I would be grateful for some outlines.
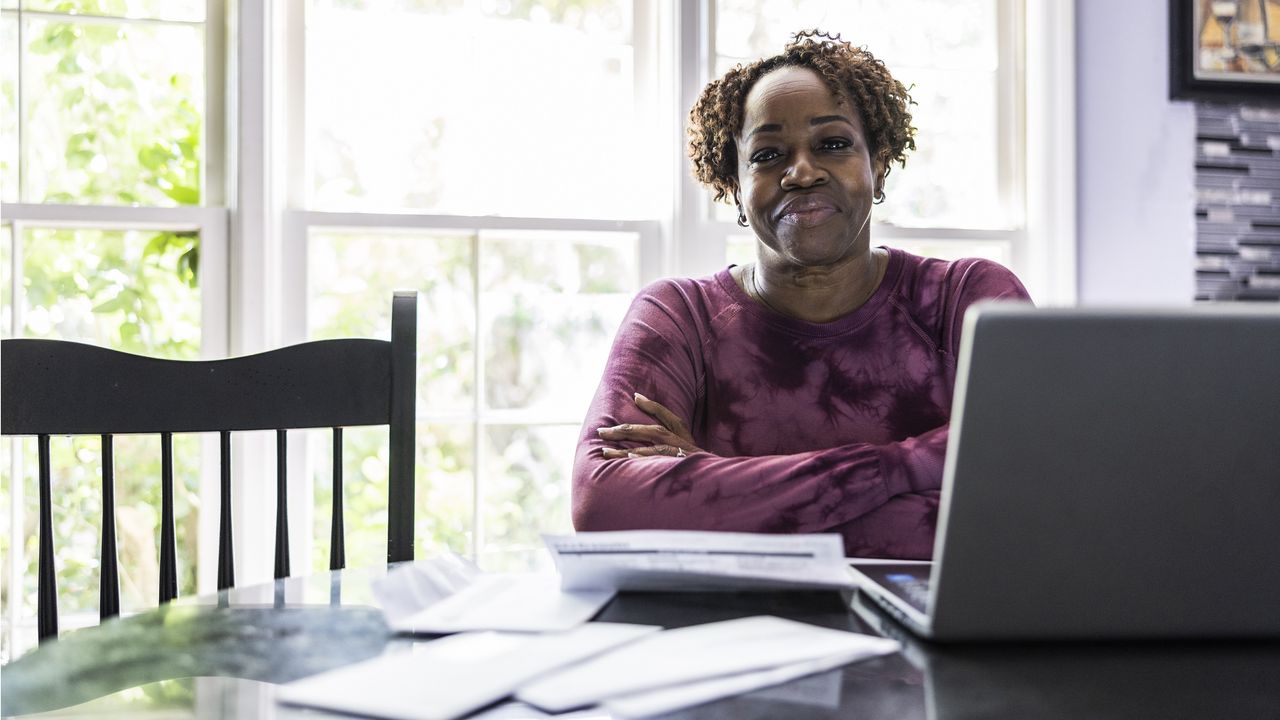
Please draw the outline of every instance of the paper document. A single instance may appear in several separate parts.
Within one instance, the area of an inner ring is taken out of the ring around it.
[[[431,558],[398,566],[373,583],[373,593],[389,623],[417,612],[461,590],[483,574],[478,567],[455,553],[446,551]]]
[[[520,687],[516,698],[548,711],[557,712],[661,688],[809,662],[811,668],[801,668],[794,677],[830,668],[823,660],[842,663],[895,650],[900,646],[896,641],[839,630],[828,629],[770,616],[759,616],[663,631]],[[749,684],[716,687],[713,692],[698,692],[692,702],[702,702],[762,686]],[[786,681],[792,676],[781,675],[779,680],[767,679],[764,684]]]
[[[787,535],[690,531],[646,530],[642,531],[590,532],[543,537],[561,576],[562,587],[569,590],[596,589],[671,591],[814,589],[841,589],[854,587],[853,577],[846,565],[841,537],[836,534]]]
[[[389,621],[390,628],[398,632],[442,634],[484,630],[523,632],[560,631],[570,629],[590,619],[614,596],[611,590],[563,591],[555,575],[549,573],[516,575],[505,574],[481,575],[465,588],[415,614]]]
[[[452,720],[503,698],[523,683],[555,669],[572,664],[658,631],[658,627],[607,623],[588,623],[568,632],[539,634],[467,633],[415,645],[408,649],[287,684],[278,689],[277,698],[281,703],[391,719]]]

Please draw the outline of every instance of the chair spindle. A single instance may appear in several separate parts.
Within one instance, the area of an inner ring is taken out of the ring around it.
[[[277,445],[277,502],[276,527],[275,579],[288,577],[290,573],[288,527],[287,504],[287,430],[281,429],[276,431]]]
[[[224,430],[220,432],[220,515],[218,569],[217,588],[222,590],[234,587],[234,563],[232,533],[231,494],[231,440],[230,431]]]
[[[332,499],[330,554],[330,570],[337,570],[345,568],[344,522],[343,497],[343,455],[342,451],[343,435],[343,429],[336,426],[333,430],[332,451]]]
[[[162,499],[159,602],[163,604],[177,597],[176,544],[174,517],[174,505],[172,432],[161,432],[162,476]]]
[[[58,632],[58,613],[52,536],[50,438],[48,434],[42,434],[38,436],[39,472],[39,503],[40,509],[39,532],[38,595],[38,639],[43,642],[49,639],[56,639]]]
[[[101,437],[102,486],[103,506],[101,544],[100,607],[100,619],[102,620],[119,615],[119,590],[116,529],[115,524],[114,491],[114,469],[113,436],[104,433]]]

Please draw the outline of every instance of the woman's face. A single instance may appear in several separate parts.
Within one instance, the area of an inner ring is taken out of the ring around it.
[[[837,98],[813,70],[797,67],[785,67],[772,71],[758,80],[746,97],[742,132],[737,139],[739,191],[735,194],[760,242],[778,254],[788,264],[811,267],[833,264],[869,249],[869,219],[875,191],[883,181],[883,171],[872,159],[859,113],[849,98]]]

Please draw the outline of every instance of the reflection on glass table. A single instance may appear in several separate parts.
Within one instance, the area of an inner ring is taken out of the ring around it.
[[[1280,708],[1280,642],[1099,642],[941,645],[918,642],[887,616],[848,592],[736,593],[620,593],[596,620],[681,627],[756,615],[773,615],[824,627],[885,635],[903,642],[903,652],[675,713],[678,718],[991,718],[1276,717]],[[3,667],[3,715],[49,712],[43,717],[134,716],[233,718],[325,716],[276,706],[277,685],[390,652],[404,651],[432,639],[392,636],[374,599],[371,583],[386,574],[386,568],[363,568],[290,579],[209,596],[182,599],[161,608],[69,633]],[[505,703],[474,715],[485,719],[546,717],[540,711]],[[499,561],[505,568],[535,567],[546,559],[534,553]],[[563,717],[608,717],[587,709]]]

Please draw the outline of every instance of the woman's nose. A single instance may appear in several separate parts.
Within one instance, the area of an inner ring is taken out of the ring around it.
[[[791,189],[804,188],[824,184],[828,179],[827,174],[820,164],[816,163],[809,153],[802,152],[793,155],[793,161],[787,169],[782,178],[781,185],[783,189]]]

